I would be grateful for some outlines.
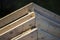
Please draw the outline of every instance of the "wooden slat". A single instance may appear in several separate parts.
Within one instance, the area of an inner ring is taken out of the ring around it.
[[[38,15],[37,16],[39,17],[36,18],[37,26],[38,27],[41,29],[45,30],[45,31],[58,37],[60,37],[60,25],[58,25],[52,22],[47,19],[45,19],[45,17]]]
[[[37,40],[37,28],[33,28],[35,29],[30,29],[23,33],[11,39],[12,40]]]
[[[46,32],[40,29],[38,31],[38,40],[60,40],[60,39],[50,34],[49,34]]]
[[[35,19],[32,19],[22,25],[16,28],[9,32],[5,34],[0,37],[1,40],[9,40],[17,35],[22,33],[29,29],[31,29],[31,27],[35,26]]]
[[[25,16],[20,19],[19,19],[12,23],[8,25],[1,29],[0,30],[0,36],[1,36],[6,33],[7,33],[21,25],[25,23],[25,21],[29,21],[29,18],[31,20],[35,18],[35,16],[34,12],[33,12],[29,13],[29,14]]]
[[[38,5],[34,3],[33,4],[34,8],[34,12],[36,12],[36,9],[39,13],[40,14],[46,17],[47,17],[55,22],[58,22],[56,23],[60,24],[60,16],[55,14],[55,13],[52,12]]]
[[[32,11],[32,13],[30,13],[24,17],[22,18],[20,18],[22,19],[12,24],[1,30],[0,31],[1,35],[0,33],[0,39],[3,40],[9,40],[13,37],[14,37],[19,34],[25,31],[34,26],[35,26],[35,15]],[[18,23],[18,24],[17,25],[17,23]],[[10,27],[11,27],[11,28],[10,29]]]
[[[31,9],[32,5],[32,3],[31,3],[27,5],[11,13],[4,17],[0,19],[0,28],[1,28],[10,23],[22,16],[28,13],[29,13],[29,9]]]

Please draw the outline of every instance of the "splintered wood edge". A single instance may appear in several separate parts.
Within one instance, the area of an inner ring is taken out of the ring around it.
[[[12,40],[17,40],[24,37],[29,34],[37,30],[37,28],[33,28],[35,29],[30,29],[27,31],[21,34],[20,34],[17,36],[11,39]]]
[[[19,26],[20,26],[29,21],[35,18],[35,16],[34,12],[32,12],[27,15],[21,18],[10,24],[6,26],[1,29],[0,30],[0,36],[1,36],[6,33],[14,29]],[[8,27],[12,25],[13,26],[13,24],[19,21],[23,21],[21,20],[24,19],[26,20],[24,22],[20,23],[20,24],[13,27],[12,27]],[[26,19],[28,16],[29,18],[30,19]],[[31,15],[33,17],[30,17]],[[29,16],[29,15],[30,15],[30,16]]]

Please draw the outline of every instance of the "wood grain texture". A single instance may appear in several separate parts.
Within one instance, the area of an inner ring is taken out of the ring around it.
[[[6,27],[0,30],[0,39],[3,40],[8,40],[17,35],[21,33],[22,32],[23,32],[28,29],[34,26],[35,24],[35,15],[32,11],[32,13],[30,13],[24,17],[22,18],[20,19],[22,20],[17,21],[14,23],[10,25],[9,25]],[[7,37],[7,38],[6,39],[6,37]]]
[[[60,38],[60,25],[59,25],[55,23],[51,21],[53,20],[49,21],[49,19],[44,19],[46,18],[40,15],[38,13],[36,19],[36,24],[38,28],[42,29],[47,32],[56,36]]]
[[[14,21],[16,21],[16,19],[20,18],[26,14],[30,13],[29,12],[29,9],[33,6],[31,4],[33,3],[31,3],[27,5],[11,13],[0,19],[0,28],[1,28]]]
[[[12,40],[37,40],[37,28],[33,28],[35,29],[30,29],[27,31],[11,39]]]
[[[60,39],[50,34],[49,34],[46,32],[40,29],[38,31],[38,40],[60,40]]]

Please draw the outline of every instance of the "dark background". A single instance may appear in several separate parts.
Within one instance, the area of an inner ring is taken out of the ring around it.
[[[60,15],[60,0],[0,0],[0,18],[1,18],[14,11],[18,9],[31,2],[33,2],[49,10],[59,15]]]

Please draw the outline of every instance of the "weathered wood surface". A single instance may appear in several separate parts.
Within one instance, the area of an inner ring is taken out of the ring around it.
[[[38,40],[60,40],[60,39],[44,31],[40,29],[38,29]]]
[[[19,32],[19,34],[18,35],[19,37],[18,38],[13,38],[13,40],[17,39],[16,40],[37,40],[37,39],[34,39],[29,36],[32,35],[33,36],[34,33],[34,36],[36,36],[33,31],[33,34],[27,35],[23,37],[20,36],[19,35],[21,33],[20,31],[25,31],[26,29],[28,29],[36,25],[37,28],[38,28],[38,32],[35,32],[38,33],[38,36],[37,37],[38,37],[38,40],[60,40],[59,38],[60,38],[60,16],[57,15],[52,12],[49,11],[33,3],[31,3],[31,5],[27,7],[29,7],[29,10],[28,11],[31,12],[32,10],[33,12],[31,13],[31,15],[28,14],[26,16],[23,17],[22,18],[21,20],[20,19],[10,24],[5,27],[4,28],[0,29],[0,33],[2,37],[1,37],[2,38],[1,40],[3,40],[3,39],[5,40],[6,39],[6,40],[9,40],[9,38],[11,37],[12,38],[13,36],[15,37],[14,35],[16,35],[17,36],[16,34],[17,34],[17,32]],[[13,35],[12,33],[12,36],[10,35],[12,32],[10,33],[10,31],[14,31],[13,33],[16,33],[16,34]],[[7,38],[5,38],[6,36],[3,36],[4,34],[7,35]],[[25,23],[22,26],[20,26],[21,25],[21,23]],[[25,21],[28,21],[28,22],[25,22]],[[31,20],[29,21],[29,19]],[[14,28],[14,30],[12,28]],[[10,35],[10,37],[8,35]],[[36,13],[34,14],[34,13]],[[35,16],[37,16],[35,17]],[[35,23],[35,22],[37,22]],[[20,30],[18,31],[18,30]],[[35,19],[36,18],[36,19]],[[17,25],[18,25],[18,26]],[[17,27],[16,27],[17,26]],[[6,28],[6,29],[5,29]],[[23,29],[23,30],[22,30]],[[17,30],[17,31],[16,31]],[[8,34],[7,34],[8,33]],[[35,37],[34,38],[35,38]]]
[[[47,19],[49,18],[44,17],[41,15],[37,13],[36,16],[36,23],[37,27],[44,30],[45,31],[58,37],[60,37],[60,25],[55,23],[51,20]]]
[[[33,3],[31,3],[27,5],[11,13],[4,17],[0,19],[0,28],[1,28],[10,23],[18,19],[19,18],[20,18],[25,15],[29,13],[29,9],[31,9],[32,5],[31,4]]]
[[[32,11],[32,13],[30,13],[22,18],[9,25],[8,25],[4,28],[0,30],[0,39],[3,40],[8,40],[17,35],[21,33],[22,32],[23,32],[28,29],[34,26],[35,26],[35,15]]]
[[[60,16],[55,14],[55,13],[52,12],[44,8],[40,7],[40,6],[33,3],[34,11],[35,12],[37,12],[41,15],[57,23],[58,24],[60,24]]]
[[[33,28],[35,29],[30,29],[23,33],[11,39],[12,40],[37,40],[37,28]]]

